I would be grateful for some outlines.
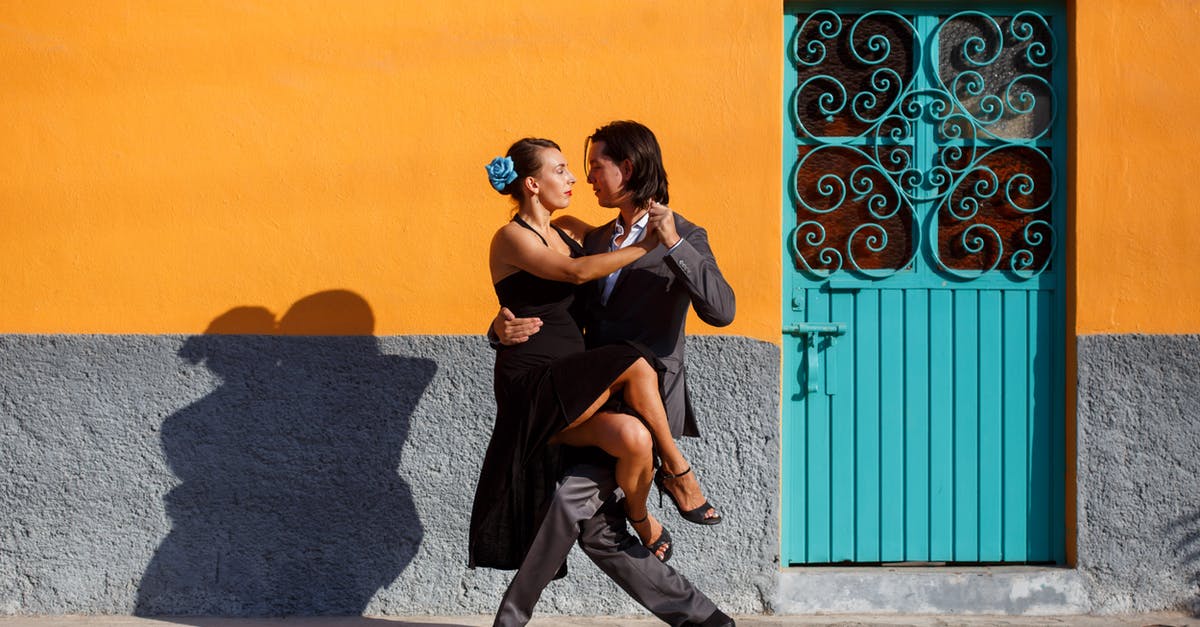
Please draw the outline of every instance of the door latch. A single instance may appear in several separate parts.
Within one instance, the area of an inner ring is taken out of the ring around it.
[[[847,325],[843,323],[818,323],[804,322],[783,326],[783,333],[803,338],[806,352],[807,380],[807,393],[816,393],[819,389],[817,374],[817,344],[818,336],[823,335],[830,336],[830,346],[832,346],[836,336],[845,334]],[[827,384],[827,393],[833,395],[835,391],[831,384]],[[830,369],[827,364],[827,374]]]

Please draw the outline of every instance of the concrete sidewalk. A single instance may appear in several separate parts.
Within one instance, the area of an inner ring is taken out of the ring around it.
[[[1063,625],[1093,627],[1200,627],[1200,619],[1177,613],[1156,613],[1124,616],[987,616],[876,615],[736,616],[738,627],[786,627],[799,626],[856,627],[1036,627]],[[202,627],[489,627],[492,617],[482,616],[409,617],[301,617],[279,618],[143,618],[123,616],[0,616],[0,627],[164,627],[179,626]],[[664,624],[652,617],[576,617],[543,615],[530,622],[531,627],[656,627]]]

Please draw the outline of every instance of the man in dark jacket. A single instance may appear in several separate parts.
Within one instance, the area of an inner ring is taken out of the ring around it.
[[[656,230],[663,245],[620,271],[581,288],[577,315],[589,348],[632,339],[652,349],[666,369],[663,379],[664,401],[673,437],[699,435],[687,392],[685,360],[685,325],[689,307],[706,323],[721,327],[733,322],[735,295],[719,270],[704,230],[668,209],[667,179],[658,142],[650,130],[637,122],[623,121],[605,125],[588,138],[588,180],[601,206],[619,209],[617,218],[589,233],[583,244],[588,254],[602,253],[635,243],[648,231]],[[611,459],[594,450],[582,452],[561,480],[537,536],[503,598],[494,624],[506,627],[526,624],[544,587],[559,571],[576,540],[586,554],[613,580],[644,607],[669,624],[721,627],[735,624],[688,581],[627,532],[621,492],[616,486]],[[523,342],[540,328],[540,320],[515,318],[505,309],[493,323],[494,338],[504,345]],[[605,410],[620,411],[619,403],[611,402]]]

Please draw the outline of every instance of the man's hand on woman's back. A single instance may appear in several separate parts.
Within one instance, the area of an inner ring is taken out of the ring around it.
[[[523,343],[539,331],[543,323],[540,318],[517,318],[507,307],[502,307],[493,322],[493,330],[502,345],[513,345]]]

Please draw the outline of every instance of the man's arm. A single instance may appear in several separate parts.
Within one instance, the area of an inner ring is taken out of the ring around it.
[[[542,322],[540,318],[517,318],[507,307],[502,307],[490,326],[487,334],[491,347],[498,348],[502,345],[512,345],[522,343],[541,330]]]
[[[708,242],[706,230],[697,226],[681,238],[677,233],[675,217],[672,211],[664,205],[653,203],[650,210],[651,220],[655,223],[664,246],[670,250],[663,260],[678,279],[687,287],[693,308],[702,321],[721,328],[732,323],[736,310],[735,296],[731,287],[721,273]]]

